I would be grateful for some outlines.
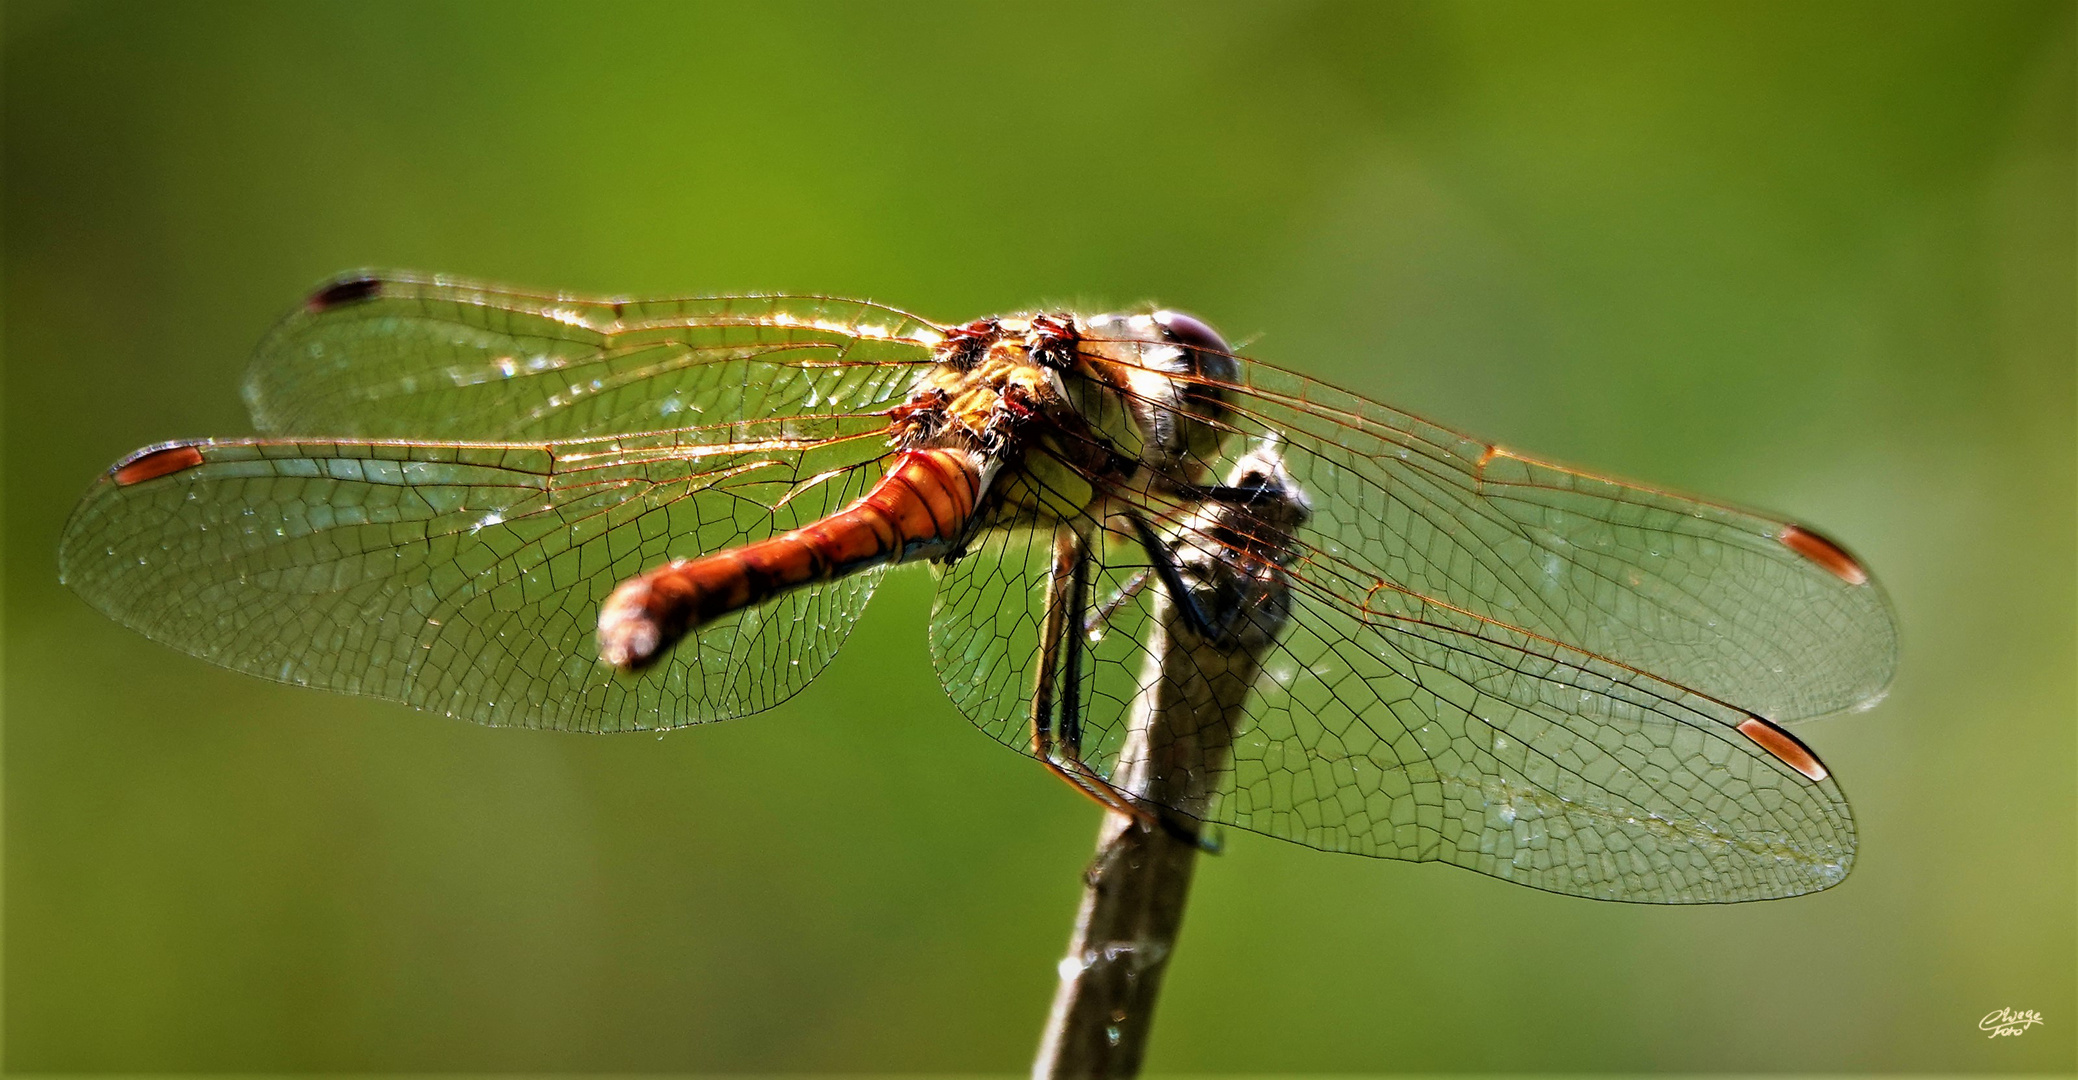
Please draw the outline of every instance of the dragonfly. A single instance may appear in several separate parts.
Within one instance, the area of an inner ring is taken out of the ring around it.
[[[1807,524],[1546,462],[1235,352],[1210,324],[1179,311],[1028,312],[943,324],[882,304],[811,295],[624,300],[531,292],[443,277],[358,272],[327,283],[263,338],[243,386],[258,437],[159,442],[119,460],[91,485],[62,536],[60,577],[98,610],[147,636],[224,667],[273,680],[389,700],[489,725],[596,732],[664,730],[756,713],[788,700],[827,667],[890,567],[923,563],[935,577],[929,651],[946,693],[969,721],[1115,811],[1168,826],[1224,825],[1335,852],[1454,865],[1549,892],[1637,903],[1733,902],[1809,894],[1843,880],[1857,849],[1851,808],[1830,771],[1788,723],[1872,706],[1890,683],[1898,645],[1891,605],[1860,559]],[[1203,679],[1236,697],[1221,753],[1201,755],[1181,796],[1146,797],[1118,781],[1136,769],[1128,721],[1153,669],[1195,656],[1248,657]]]

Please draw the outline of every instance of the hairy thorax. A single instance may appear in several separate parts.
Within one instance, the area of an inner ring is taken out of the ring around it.
[[[938,363],[919,378],[908,402],[896,410],[896,444],[902,448],[951,447],[975,453],[983,474],[983,497],[972,524],[976,528],[1101,520],[1110,502],[1175,494],[1204,480],[1219,451],[1224,428],[1224,383],[1231,380],[1234,360],[1223,351],[1177,340],[1157,314],[1132,316],[1025,315],[980,319],[954,330],[937,348]]]

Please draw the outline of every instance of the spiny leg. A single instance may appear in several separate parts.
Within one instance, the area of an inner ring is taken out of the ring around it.
[[[1199,605],[1194,594],[1183,581],[1172,550],[1159,537],[1145,518],[1136,512],[1127,511],[1124,515],[1133,527],[1139,542],[1148,556],[1155,575],[1160,581],[1189,629],[1201,640],[1210,640],[1216,637],[1209,619]]]
[[[1079,558],[1079,539],[1067,525],[1057,527],[1054,539],[1053,564],[1049,575],[1046,601],[1042,617],[1036,680],[1031,698],[1030,719],[1033,750],[1041,760],[1050,762],[1053,736],[1052,715],[1056,684],[1055,680],[1065,621],[1072,561]]]
[[[1138,513],[1129,511],[1125,514],[1150,562],[1150,569],[1139,571],[1101,615],[1106,619],[1129,595],[1142,589],[1150,576],[1159,580],[1186,630],[1204,642],[1217,641],[1222,635],[1215,632],[1195,592],[1185,583],[1175,547],[1161,540],[1147,520]],[[1167,812],[1156,812],[1156,822],[1171,836],[1194,844],[1207,853],[1218,854],[1222,846],[1218,837],[1204,833],[1195,820],[1182,820]]]
[[[1065,654],[1062,667],[1062,680],[1065,692],[1060,696],[1060,714],[1056,729],[1060,742],[1079,763],[1082,734],[1080,715],[1083,661],[1088,642],[1086,633],[1081,630],[1087,616],[1090,563],[1089,553],[1078,536],[1070,574],[1070,582],[1063,622]]]
[[[1088,609],[1089,613],[1082,623],[1085,641],[1074,642],[1071,647],[1079,651],[1100,638],[1117,612],[1142,592],[1152,578],[1152,569],[1144,568],[1134,572],[1107,600]],[[1158,817],[1165,832],[1176,838],[1195,843],[1206,853],[1219,854],[1222,846],[1217,838],[1193,827],[1180,824],[1157,812]],[[1060,726],[1064,741],[1070,741],[1079,751],[1079,696],[1072,694],[1063,700],[1063,707],[1076,707],[1075,739],[1068,738],[1070,720],[1064,720]],[[1171,554],[1165,550],[1158,557],[1167,558]],[[1071,686],[1078,685],[1072,676],[1068,681]]]
[[[1049,581],[1047,612],[1042,623],[1040,669],[1034,695],[1032,726],[1035,752],[1043,764],[1066,783],[1105,808],[1215,854],[1221,849],[1216,839],[1203,835],[1197,828],[1136,799],[1097,774],[1082,758],[1080,717],[1082,660],[1087,644],[1082,628],[1087,617],[1090,558],[1085,541],[1072,527],[1064,525],[1056,530],[1053,568]],[[1061,713],[1058,725],[1051,723],[1053,700],[1059,696]],[[1063,686],[1056,688],[1054,673],[1058,664]],[[1163,548],[1159,558],[1166,558],[1169,552]]]
[[[1149,826],[1158,824],[1157,816],[1096,774],[1081,758],[1079,717],[1081,660],[1084,638],[1080,630],[1087,601],[1088,555],[1083,537],[1069,524],[1055,528],[1054,555],[1041,631],[1039,662],[1030,715],[1034,754],[1053,774],[1100,805]],[[1063,688],[1066,696],[1057,742],[1053,716],[1055,700]]]

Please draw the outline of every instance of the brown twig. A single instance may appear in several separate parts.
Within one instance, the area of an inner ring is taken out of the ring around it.
[[[1104,818],[1067,955],[1060,963],[1060,980],[1033,1072],[1035,1079],[1135,1076],[1144,1055],[1160,986],[1180,929],[1200,843],[1194,834],[1230,768],[1231,741],[1260,666],[1289,613],[1288,587],[1281,564],[1284,544],[1306,513],[1305,499],[1291,486],[1273,449],[1265,447],[1243,458],[1231,483],[1254,482],[1266,492],[1253,506],[1209,506],[1180,534],[1172,555],[1204,625],[1192,620],[1165,591],[1156,599],[1148,659],[1129,719],[1129,732],[1111,783],[1138,802],[1177,811],[1165,829],[1110,810]]]

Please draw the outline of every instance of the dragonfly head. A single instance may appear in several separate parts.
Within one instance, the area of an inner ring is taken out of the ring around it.
[[[1159,310],[1147,313],[1098,315],[1085,320],[1084,353],[1109,368],[1113,379],[1127,390],[1127,408],[1146,436],[1145,464],[1181,484],[1201,481],[1211,462],[1217,460],[1227,427],[1227,387],[1239,379],[1240,363],[1223,337],[1206,322],[1183,312]]]

